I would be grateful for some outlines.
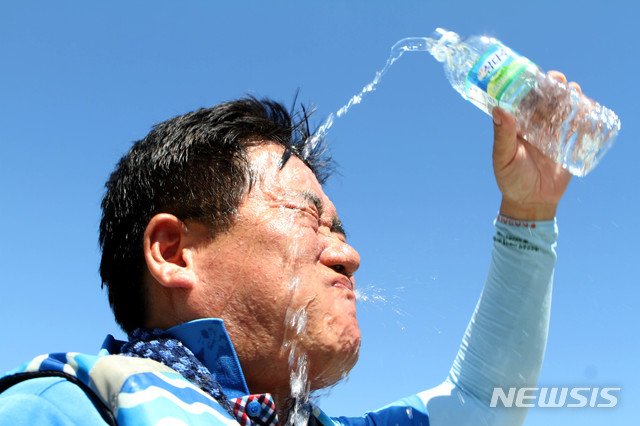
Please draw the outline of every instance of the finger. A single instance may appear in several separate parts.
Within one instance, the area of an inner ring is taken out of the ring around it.
[[[517,148],[517,134],[515,117],[498,107],[493,108],[494,134],[494,142],[493,153],[494,167],[502,168],[510,162],[514,156]]]
[[[574,82],[570,82],[569,85],[571,87],[580,93],[582,93],[582,91],[581,87],[578,83]]]
[[[567,84],[567,79],[565,75],[561,72],[552,70],[547,73],[549,77],[565,84]],[[579,84],[575,82],[569,82],[568,85],[579,93],[582,93],[582,90]]]
[[[565,75],[562,73],[558,71],[552,70],[547,73],[548,76],[563,83],[567,83],[567,79]]]

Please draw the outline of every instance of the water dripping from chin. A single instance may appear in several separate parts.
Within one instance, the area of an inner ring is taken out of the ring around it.
[[[283,349],[288,352],[288,358],[290,373],[290,394],[288,404],[286,419],[286,424],[292,426],[300,426],[307,425],[311,412],[309,402],[310,389],[309,372],[309,361],[307,353],[300,347],[299,343],[303,339],[306,332],[307,314],[305,308],[294,309],[290,306],[287,312],[285,328],[285,340],[283,343]],[[299,280],[293,287],[294,292],[299,282]]]

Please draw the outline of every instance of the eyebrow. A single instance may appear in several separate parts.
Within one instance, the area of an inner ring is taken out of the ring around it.
[[[314,204],[317,210],[320,217],[322,217],[324,210],[322,202],[320,198],[314,193],[310,191],[302,191],[300,194],[304,199]],[[336,216],[331,218],[331,222],[330,231],[341,234],[346,238],[346,232],[340,219]]]
[[[279,163],[279,170],[283,170],[282,169],[290,158],[292,154],[292,152],[290,148],[288,146],[283,153]]]

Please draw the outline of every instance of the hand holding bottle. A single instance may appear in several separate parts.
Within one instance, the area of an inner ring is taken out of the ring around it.
[[[503,196],[500,213],[504,216],[516,219],[533,221],[550,220],[554,218],[558,204],[566,189],[571,178],[571,174],[559,164],[555,162],[517,134],[517,128],[514,116],[497,107],[493,109],[494,127],[493,163],[496,180]],[[562,73],[551,71],[547,76],[566,84],[566,79]],[[580,93],[580,86],[575,83],[570,83],[571,87]]]

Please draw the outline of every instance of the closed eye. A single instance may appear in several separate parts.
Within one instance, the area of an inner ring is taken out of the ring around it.
[[[318,196],[313,193],[305,190],[302,194],[304,198],[311,202],[316,209],[318,213],[319,218],[322,218],[324,212],[322,202]],[[346,231],[345,231],[342,223],[339,218],[335,216],[331,218],[331,222],[329,226],[331,232],[341,234],[346,242]]]
[[[323,219],[324,210],[322,200],[314,193],[310,191],[302,191],[300,194],[304,200],[308,202],[310,210],[315,210],[315,217],[321,224],[324,220]],[[334,216],[330,218],[330,222],[327,225],[332,233],[336,233],[342,236],[346,243],[347,235],[342,223],[339,218]],[[307,211],[307,208],[302,210]]]

